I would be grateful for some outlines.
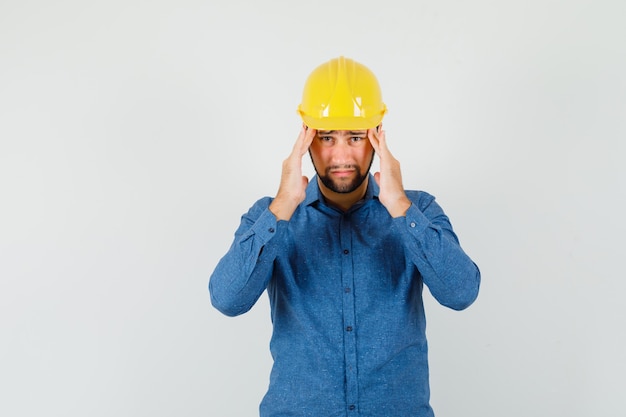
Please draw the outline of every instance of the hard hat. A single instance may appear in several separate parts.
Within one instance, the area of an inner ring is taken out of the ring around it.
[[[331,60],[317,67],[309,76],[304,87],[301,103],[298,107],[298,112],[307,126],[320,130],[363,130],[378,126],[387,110],[382,98],[380,87],[374,74],[365,66],[351,59],[342,56]]]

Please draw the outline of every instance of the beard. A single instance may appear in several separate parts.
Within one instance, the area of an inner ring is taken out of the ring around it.
[[[320,172],[316,166],[311,155],[311,160],[315,170],[319,178],[324,185],[325,186],[332,191],[337,193],[344,194],[351,193],[360,187],[367,177],[374,159],[374,154],[373,154],[367,169],[363,172],[360,166],[353,164],[335,165],[327,167],[323,173]],[[331,170],[335,170],[336,169],[355,169],[356,176],[352,180],[340,181],[334,181],[330,175]]]

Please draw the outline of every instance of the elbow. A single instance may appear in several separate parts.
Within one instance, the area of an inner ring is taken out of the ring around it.
[[[474,274],[466,279],[461,287],[453,291],[452,295],[446,298],[445,302],[440,302],[445,306],[457,311],[465,310],[474,303],[478,296],[481,278],[479,269],[476,267]]]
[[[210,281],[209,286],[209,290],[211,303],[213,307],[226,316],[230,317],[234,317],[245,313],[250,310],[251,306],[242,306],[238,299],[234,297],[229,297],[227,294],[220,293],[218,297],[218,293]]]
[[[214,308],[226,316],[230,317],[234,317],[242,314],[246,311],[242,311],[235,306],[231,304],[225,303],[218,301],[213,297],[211,297],[211,302]]]
[[[456,297],[448,302],[443,305],[445,305],[453,310],[457,311],[461,311],[466,309],[473,304],[477,297],[478,293],[477,291],[470,294],[465,295],[465,293],[463,297]]]

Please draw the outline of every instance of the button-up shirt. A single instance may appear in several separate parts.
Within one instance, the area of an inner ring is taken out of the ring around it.
[[[392,218],[378,199],[379,188],[370,174],[365,198],[345,212],[326,204],[314,177],[307,188],[306,196],[289,221],[278,221],[268,208],[272,198],[262,198],[243,216],[231,247],[216,267],[210,279],[209,288],[213,305],[226,315],[235,316],[248,311],[266,289],[269,296],[273,329],[270,348],[274,361],[268,389],[259,409],[262,417],[309,416],[314,417],[351,416],[386,417],[430,417],[434,415],[429,403],[429,382],[422,288],[425,283],[438,302],[455,310],[465,309],[477,298],[481,272],[461,248],[448,218],[432,196],[425,192],[405,191],[412,204],[404,217]]]

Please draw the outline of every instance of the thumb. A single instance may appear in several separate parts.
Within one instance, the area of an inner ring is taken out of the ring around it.
[[[309,182],[309,180],[307,176],[302,176],[302,184],[303,188],[306,188]]]
[[[380,172],[376,172],[374,175],[374,178],[378,186],[380,186]]]

